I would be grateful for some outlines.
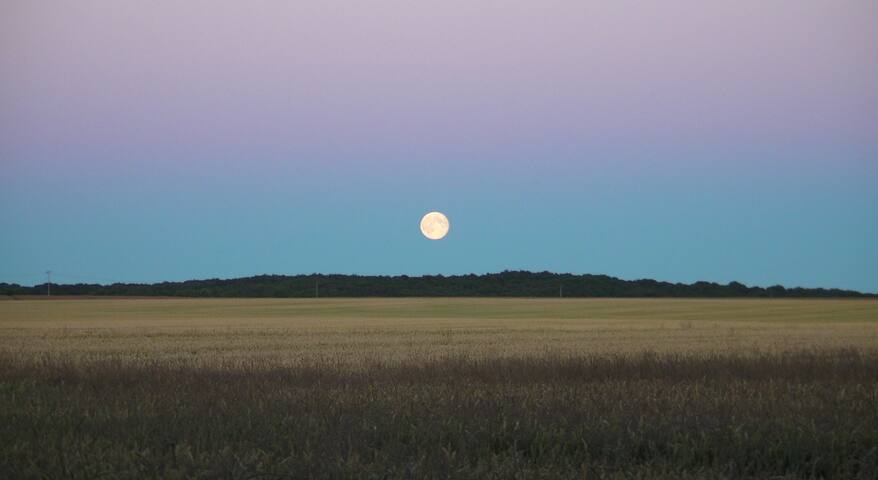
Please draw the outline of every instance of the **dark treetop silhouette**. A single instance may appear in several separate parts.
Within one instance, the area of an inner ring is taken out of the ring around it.
[[[484,297],[679,297],[687,298],[746,297],[875,297],[876,295],[847,290],[818,288],[750,287],[734,281],[725,285],[702,281],[691,284],[665,282],[648,279],[624,280],[604,275],[591,275],[559,274],[548,272],[506,271],[499,273],[479,275],[371,276],[327,274],[293,275],[264,275],[231,279],[214,279],[146,284],[126,283],[102,284],[51,284],[52,295],[147,296],[213,297],[313,297],[317,295],[324,297],[439,297],[445,296]],[[47,284],[29,287],[15,284],[0,283],[0,295],[45,295]]]

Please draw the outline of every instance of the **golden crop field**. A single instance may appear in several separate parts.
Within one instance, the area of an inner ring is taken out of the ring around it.
[[[0,301],[0,478],[234,478],[409,479],[755,478],[877,478],[878,469],[878,300],[484,299],[69,299]]]
[[[689,353],[728,353],[780,352],[811,348],[853,347],[870,351],[878,350],[878,300],[822,300],[586,299],[94,299],[0,301],[0,350],[22,357],[57,353],[81,359],[160,359],[208,364],[214,360],[234,361],[258,358],[272,363],[308,361],[331,358],[337,362],[360,366],[363,358],[388,361],[455,356],[491,358],[550,353],[564,355],[637,353],[643,351]]]

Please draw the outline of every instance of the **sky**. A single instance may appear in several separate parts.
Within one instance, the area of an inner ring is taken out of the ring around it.
[[[878,293],[878,2],[871,0],[599,1],[561,0],[521,1],[238,1],[4,0],[0,4],[0,282],[42,283],[49,268],[57,282],[147,282],[276,273],[453,274],[524,270],[606,274],[623,278],[845,288]],[[452,230],[442,241],[427,241],[417,228],[422,215],[434,209],[447,214]]]

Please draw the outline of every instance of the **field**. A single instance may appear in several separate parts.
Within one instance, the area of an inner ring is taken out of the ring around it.
[[[84,299],[40,300],[0,300],[0,478],[878,478],[878,300],[366,299]]]

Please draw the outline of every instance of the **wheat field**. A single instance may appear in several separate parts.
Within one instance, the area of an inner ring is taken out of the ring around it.
[[[0,478],[772,478],[877,478],[878,472],[878,300],[471,299],[0,299]]]
[[[732,353],[781,352],[812,348],[855,348],[871,351],[878,349],[878,301],[858,300],[488,299],[75,299],[0,301],[0,349],[22,359],[34,355],[57,354],[79,359],[162,360],[208,364],[215,360],[231,361],[294,362],[332,358],[338,363],[360,365],[363,358],[394,361],[455,356],[488,358],[551,353],[561,355],[638,353],[644,351],[675,353]]]

